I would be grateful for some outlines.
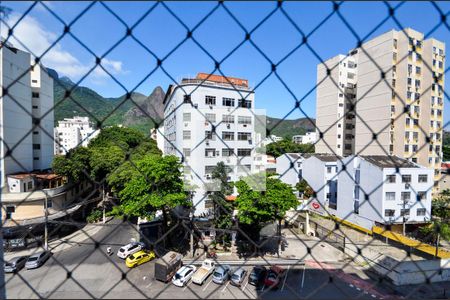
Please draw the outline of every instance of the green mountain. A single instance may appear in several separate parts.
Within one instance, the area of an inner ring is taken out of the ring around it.
[[[164,93],[161,87],[157,87],[150,96],[146,96],[140,93],[134,92],[130,94],[130,99],[126,99],[126,95],[115,98],[105,98],[89,88],[81,86],[76,86],[69,78],[65,77],[59,78],[57,73],[53,70],[49,70],[49,74],[54,78],[54,104],[55,126],[58,120],[75,116],[87,116],[95,123],[107,126],[121,124],[131,127],[138,128],[148,135],[150,128],[154,128],[154,121],[159,122],[162,120],[163,110],[162,102],[164,98]]]
[[[274,118],[267,116],[266,121],[267,125],[266,126],[267,130],[269,130],[271,134],[289,139],[290,139],[295,135],[300,135],[310,131],[315,131],[315,119],[302,118],[291,120]]]

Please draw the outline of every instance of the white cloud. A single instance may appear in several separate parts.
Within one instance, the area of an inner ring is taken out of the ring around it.
[[[23,50],[32,52],[35,56],[40,56],[58,39],[59,35],[46,29],[38,20],[30,16],[26,16],[14,29],[13,35],[9,41],[16,47]],[[76,80],[85,75],[95,64],[94,58],[88,63],[84,63],[62,47],[62,45],[58,42],[43,56],[42,60],[44,65],[55,70],[61,75],[67,76],[73,80]],[[102,65],[107,71],[113,75],[124,74],[123,65],[121,61],[117,61],[104,58],[102,61]],[[98,65],[89,76],[97,85],[102,80],[109,77]],[[11,27],[16,23],[20,16],[13,13],[5,22]],[[0,26],[0,33],[2,37],[6,38],[8,30],[7,26]]]

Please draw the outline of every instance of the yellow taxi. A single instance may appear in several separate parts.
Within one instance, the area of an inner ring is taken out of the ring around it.
[[[125,262],[127,267],[132,268],[147,262],[155,258],[156,256],[154,252],[150,251],[141,250],[127,257]]]

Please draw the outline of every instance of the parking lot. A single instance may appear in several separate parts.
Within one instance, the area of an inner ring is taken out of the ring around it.
[[[255,287],[247,283],[247,278],[252,266],[248,265],[243,267],[248,271],[241,287],[232,286],[228,281],[222,285],[214,284],[210,275],[202,286],[189,282],[186,286],[181,288],[169,283],[165,284],[154,279],[154,260],[132,269],[127,268],[123,260],[114,255],[110,256],[106,255],[106,246],[111,245],[115,251],[122,245],[128,243],[135,230],[122,225],[115,229],[107,230],[100,232],[95,236],[95,240],[102,240],[106,243],[96,249],[93,242],[78,245],[64,251],[55,253],[42,267],[32,270],[22,270],[15,274],[6,274],[6,289],[8,298],[38,298],[42,297],[57,298],[195,298],[242,298],[253,299],[257,298],[270,299],[291,298],[295,297],[328,299],[349,298],[374,299],[386,298],[387,293],[379,292],[379,288],[371,289],[368,285],[369,280],[363,279],[357,271],[348,268],[343,272],[341,266],[335,266],[330,262],[326,265],[319,265],[314,261],[301,261],[298,265],[284,266],[286,272],[278,289],[274,290],[261,287]],[[238,267],[232,265],[232,270]]]

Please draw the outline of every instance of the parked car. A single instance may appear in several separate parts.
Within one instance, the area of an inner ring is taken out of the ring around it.
[[[191,265],[188,265],[181,267],[176,273],[172,279],[172,283],[177,286],[182,287],[186,285],[189,281],[197,269],[195,266]]]
[[[203,262],[201,267],[197,270],[193,276],[192,281],[193,282],[197,284],[202,285],[203,283],[210,274],[214,271],[215,263],[214,261],[209,259],[205,259]]]
[[[132,254],[131,254],[127,257],[125,262],[127,267],[132,268],[154,259],[156,256],[154,252],[152,251],[141,250],[137,252]]]
[[[172,279],[175,274],[182,264],[182,254],[172,251],[170,251],[161,258],[158,259],[155,263],[155,279],[163,282],[167,282]]]
[[[28,258],[25,265],[26,268],[29,269],[39,268],[41,266],[49,259],[52,254],[50,251],[41,251],[43,252],[36,253],[28,257]]]
[[[247,274],[247,272],[244,268],[240,267],[233,272],[231,276],[231,284],[239,287],[241,286]]]
[[[267,273],[267,269],[263,266],[254,266],[248,278],[248,283],[255,286],[258,286],[264,283],[264,279],[265,279]]]
[[[264,283],[266,287],[278,288],[281,281],[284,275],[285,271],[282,267],[278,266],[275,265],[270,268],[266,277]]]
[[[212,281],[218,284],[222,284],[226,282],[229,278],[230,273],[230,269],[231,269],[229,265],[221,265],[217,267],[216,266],[215,272],[214,270]]]
[[[17,272],[22,269],[25,265],[28,258],[28,256],[17,256],[19,257],[15,257],[9,261],[4,263],[4,272],[7,273],[13,273]]]
[[[118,257],[124,259],[131,254],[132,254],[144,249],[145,248],[145,244],[140,242],[132,242],[122,247],[118,250],[117,255]]]

